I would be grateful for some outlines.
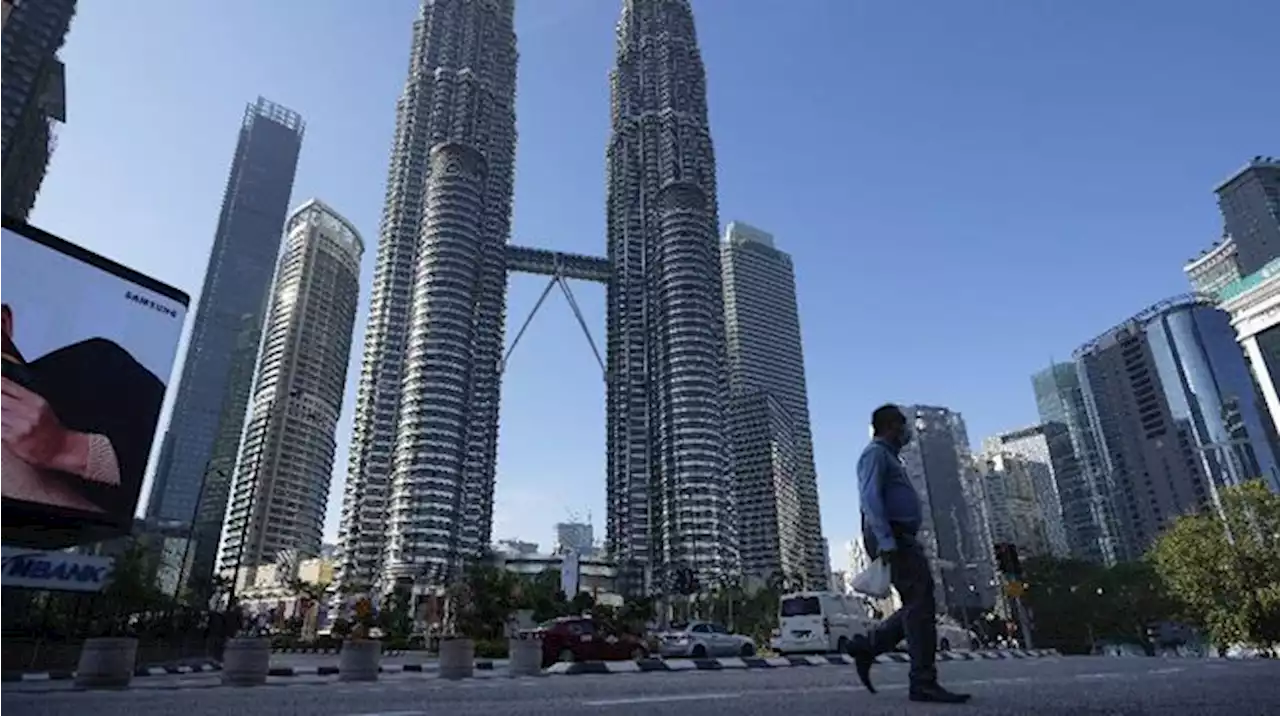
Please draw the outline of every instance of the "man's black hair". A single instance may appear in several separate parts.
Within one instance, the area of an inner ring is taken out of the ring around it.
[[[905,422],[905,416],[897,405],[893,404],[886,404],[877,408],[873,411],[871,419],[873,430],[876,435],[880,435],[892,428],[900,422]]]

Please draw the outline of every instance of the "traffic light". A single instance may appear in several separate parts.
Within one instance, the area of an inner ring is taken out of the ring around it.
[[[995,555],[999,571],[1003,574],[1016,577],[1021,574],[1021,565],[1017,550],[1016,545],[1009,543],[1000,543],[995,545]]]

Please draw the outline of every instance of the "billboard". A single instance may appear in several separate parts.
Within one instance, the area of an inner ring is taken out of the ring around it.
[[[65,591],[94,592],[102,591],[109,580],[115,561],[109,557],[83,555],[61,552],[41,552],[6,547],[1,548],[3,568],[0,572],[0,582],[3,586]]]
[[[187,294],[26,224],[5,219],[3,226],[0,298],[3,327],[3,387],[0,444],[3,460],[2,491],[7,543],[14,521],[56,529],[95,524],[130,529],[189,302]]]

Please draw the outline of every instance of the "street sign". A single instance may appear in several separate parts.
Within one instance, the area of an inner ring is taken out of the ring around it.
[[[45,552],[3,547],[2,583],[4,587],[19,587],[65,591],[98,592],[107,584],[114,564],[114,558],[93,556],[62,552]]]

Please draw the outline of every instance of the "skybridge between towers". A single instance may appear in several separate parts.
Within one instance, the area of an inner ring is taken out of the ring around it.
[[[609,260],[605,258],[512,245],[506,247],[506,263],[507,273],[523,273],[550,277],[548,283],[505,351],[499,367],[499,375],[503,374],[513,351],[528,328],[534,317],[553,289],[558,286],[569,304],[586,338],[607,382],[608,374],[605,364],[568,282],[569,278],[607,285],[611,279],[612,272]]]

